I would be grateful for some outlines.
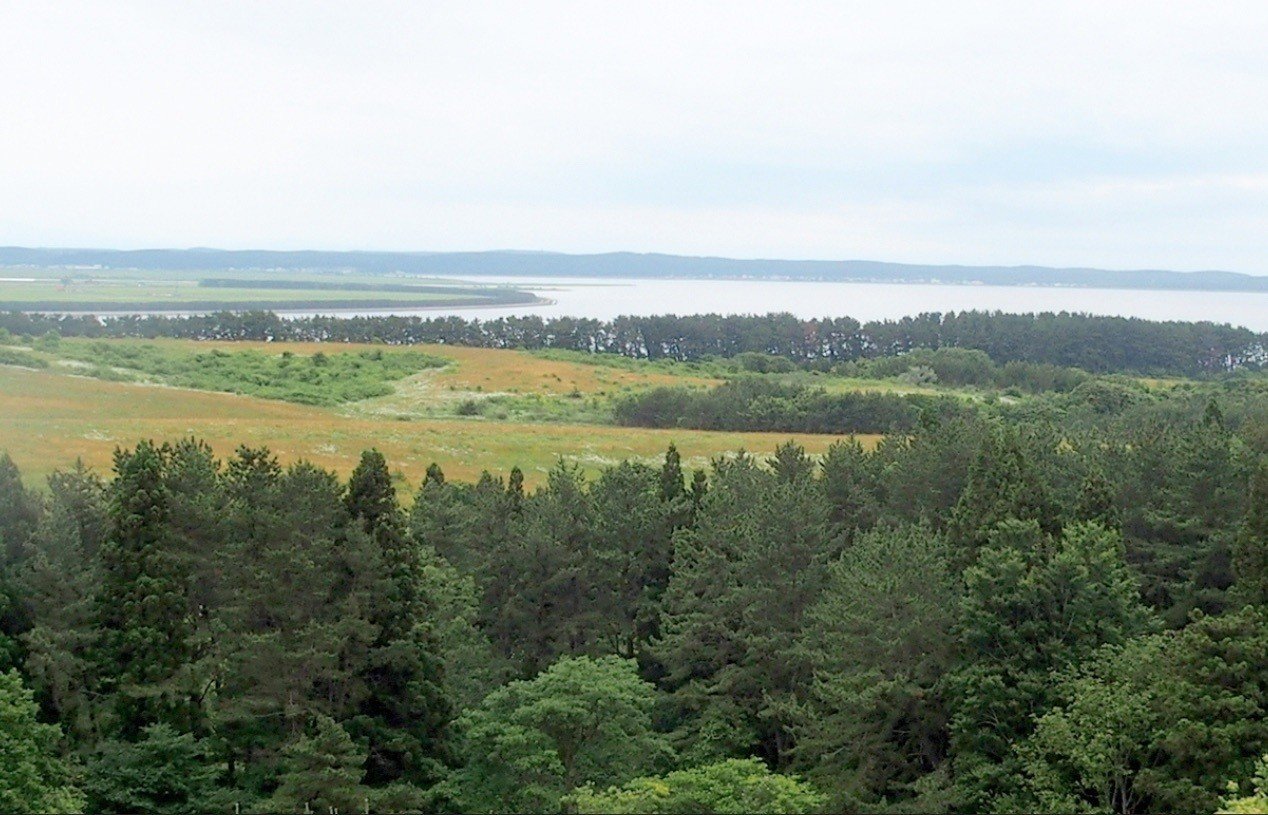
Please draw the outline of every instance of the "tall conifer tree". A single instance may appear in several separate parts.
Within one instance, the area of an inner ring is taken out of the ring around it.
[[[1237,585],[1240,593],[1248,601],[1258,604],[1268,604],[1268,457],[1264,457],[1251,479],[1246,515],[1237,539],[1236,556]]]
[[[379,629],[371,650],[365,676],[367,694],[350,726],[352,733],[367,740],[366,781],[375,785],[401,781],[427,786],[440,779],[447,756],[446,733],[451,713],[443,682],[443,669],[427,618],[426,598],[420,596],[421,566],[417,551],[405,531],[405,525],[385,459],[376,449],[364,453],[348,484],[344,503],[353,519],[371,539],[376,549],[377,578],[369,583],[379,595],[369,599],[370,619]]]
[[[163,479],[164,464],[160,451],[150,442],[141,442],[134,451],[117,451],[110,507],[111,534],[101,550],[102,586],[98,601],[100,679],[102,690],[114,697],[115,729],[123,738],[134,738],[147,724],[166,723],[183,730],[191,726],[191,704],[177,685],[177,679],[188,658],[185,582],[170,547],[169,498]]]

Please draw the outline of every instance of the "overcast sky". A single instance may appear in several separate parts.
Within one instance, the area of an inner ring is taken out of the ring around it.
[[[0,3],[0,236],[2,244],[118,247],[211,246],[231,248],[632,250],[733,256],[1204,269],[1268,272],[1268,2],[1029,2],[639,3],[214,2],[11,2]]]

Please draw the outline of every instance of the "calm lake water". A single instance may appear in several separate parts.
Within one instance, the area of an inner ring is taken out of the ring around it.
[[[453,315],[484,319],[505,315],[573,316],[608,319],[623,315],[790,312],[801,317],[849,316],[862,320],[894,318],[932,311],[997,310],[1008,312],[1067,311],[1168,320],[1224,322],[1268,332],[1268,293],[1171,291],[917,284],[891,284],[750,280],[625,279],[466,277],[463,282],[506,285],[529,290],[554,302],[549,304],[490,308],[436,308],[354,312],[358,314],[388,314]]]

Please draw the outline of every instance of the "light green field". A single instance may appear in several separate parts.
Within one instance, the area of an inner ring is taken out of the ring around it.
[[[385,292],[362,290],[201,287],[195,282],[75,282],[67,285],[55,281],[0,282],[0,306],[21,307],[23,303],[39,301],[71,305],[84,302],[169,304],[174,308],[193,301],[214,301],[234,304],[264,301],[277,302],[320,302],[394,299],[405,303],[440,304],[468,296],[471,290],[455,289],[453,293],[435,293]]]
[[[482,286],[423,278],[306,272],[224,272],[58,269],[11,267],[0,269],[0,310],[82,310],[86,311],[269,308],[273,309],[321,307],[356,308],[423,307],[449,305],[477,306],[531,301],[533,295],[503,286]],[[208,285],[208,281],[221,281],[221,285]]]
[[[0,450],[8,450],[30,484],[39,484],[52,470],[67,467],[78,457],[99,471],[109,470],[113,449],[145,439],[172,440],[191,435],[207,440],[221,456],[229,456],[238,444],[269,446],[283,462],[307,459],[346,475],[355,466],[362,450],[376,446],[385,453],[402,489],[417,487],[429,463],[438,462],[450,477],[470,481],[484,469],[504,474],[514,465],[523,468],[530,483],[540,483],[562,454],[589,472],[624,459],[658,462],[670,442],[677,445],[689,467],[705,467],[712,458],[744,449],[763,455],[793,437],[812,454],[822,454],[838,436],[641,429],[563,421],[551,423],[481,416],[466,418],[453,415],[452,405],[498,394],[557,402],[573,400],[578,392],[583,400],[671,383],[709,385],[713,380],[648,370],[608,368],[536,357],[526,352],[422,345],[415,351],[450,363],[393,380],[390,394],[328,407],[168,386],[151,376],[139,381],[110,381],[83,376],[72,351],[79,341],[63,340],[57,350],[24,351],[49,365],[39,370],[0,364]],[[163,340],[149,344],[176,358],[217,350],[277,355],[290,351],[296,358],[383,350],[381,346],[320,344],[215,343]],[[109,340],[124,346],[138,341]],[[880,437],[866,437],[869,446]]]

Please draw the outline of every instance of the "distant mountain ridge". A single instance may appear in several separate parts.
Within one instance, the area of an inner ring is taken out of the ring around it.
[[[198,271],[303,269],[316,270],[344,270],[384,274],[399,273],[441,276],[470,275],[533,276],[826,280],[852,282],[981,284],[993,285],[1268,292],[1268,277],[1223,271],[1113,270],[1032,266],[921,265],[859,260],[828,261],[816,260],[744,259],[625,252],[582,254],[524,251],[430,252],[223,250],[202,248],[126,250],[0,247],[0,266],[85,267],[156,270]]]

